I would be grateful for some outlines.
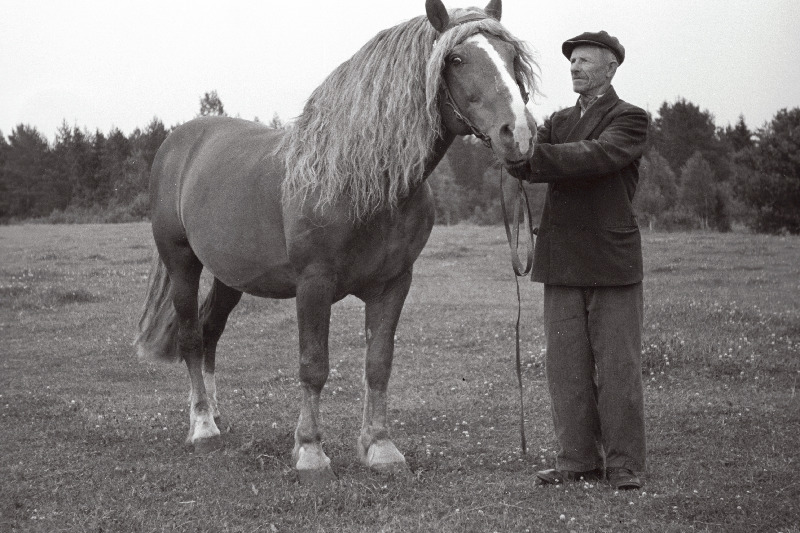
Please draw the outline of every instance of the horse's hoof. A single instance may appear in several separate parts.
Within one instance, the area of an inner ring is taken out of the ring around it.
[[[362,459],[365,465],[372,471],[383,474],[399,474],[408,473],[409,470],[403,455],[390,440],[379,440],[372,444],[366,454]]]
[[[329,466],[324,468],[311,470],[307,469],[297,470],[299,482],[302,485],[312,486],[315,485],[326,485],[337,480],[337,477]]]
[[[213,452],[219,449],[224,445],[220,435],[216,435],[214,436],[208,437],[195,440],[193,444],[195,453],[206,454]]]

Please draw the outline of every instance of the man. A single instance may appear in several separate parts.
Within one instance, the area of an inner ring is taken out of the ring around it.
[[[645,145],[648,122],[647,112],[619,99],[610,83],[625,57],[625,50],[616,38],[603,31],[596,33],[587,32],[563,43],[562,52],[570,60],[573,90],[580,95],[576,106],[554,113],[539,129],[534,153],[528,162],[508,170],[517,178],[549,184],[536,244],[532,280],[544,283],[544,317],[546,341],[546,370],[555,430],[559,446],[556,468],[536,473],[541,484],[556,484],[568,481],[602,479],[604,470],[609,484],[616,489],[640,489],[639,473],[645,470],[645,447],[641,359],[641,335],[643,308],[641,240],[631,205],[638,180],[638,167]]]

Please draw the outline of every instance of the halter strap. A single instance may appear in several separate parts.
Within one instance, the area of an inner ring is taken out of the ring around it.
[[[446,97],[446,104],[451,107],[457,119],[466,125],[474,136],[479,139],[489,148],[491,148],[491,141],[490,137],[479,130],[472,121],[461,112],[452,95],[446,82],[443,80],[442,86]],[[457,26],[470,22],[484,20],[490,17],[482,13],[470,11],[460,17],[450,20],[445,32]]]
[[[469,22],[484,20],[491,17],[484,14],[475,12],[469,12],[464,15],[454,20],[451,19],[445,31],[462,24]]]
[[[442,80],[442,87],[446,97],[446,101],[445,103],[451,107],[457,119],[466,125],[474,136],[479,139],[489,148],[491,148],[491,140],[489,136],[479,130],[472,121],[461,112],[450,91],[446,81]]]

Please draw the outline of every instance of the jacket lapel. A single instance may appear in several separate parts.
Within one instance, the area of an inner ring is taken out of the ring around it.
[[[580,106],[576,104],[574,107],[560,111],[559,113],[560,119],[554,130],[555,135],[553,141],[556,144],[565,143],[577,124],[580,118]]]
[[[567,135],[564,142],[573,142],[588,139],[591,134],[599,124],[602,119],[608,112],[619,100],[613,87],[610,87],[608,91],[592,105],[589,108],[586,112],[574,125],[571,130]],[[580,115],[580,104],[575,106],[578,116]]]

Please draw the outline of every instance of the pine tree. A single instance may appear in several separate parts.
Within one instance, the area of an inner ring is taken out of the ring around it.
[[[680,202],[687,208],[699,219],[703,229],[708,229],[715,200],[715,190],[712,169],[699,151],[693,154],[682,168],[681,177]]]
[[[127,181],[128,175],[128,166],[132,164],[130,160],[131,152],[130,141],[119,129],[115,128],[109,133],[101,155],[102,175],[110,190],[110,197],[106,202],[121,203],[127,202],[131,197],[130,185]]]
[[[8,137],[8,145],[6,149],[4,178],[7,197],[5,207],[6,215],[20,218],[45,215],[54,203],[52,191],[47,182],[50,157],[49,147],[46,139],[35,127],[19,124]]]
[[[277,112],[274,113],[272,118],[268,124],[267,127],[280,130],[285,128],[284,124],[280,118]]]
[[[756,133],[757,143],[741,152],[736,158],[741,167],[737,172],[736,193],[739,198],[754,210],[755,215],[750,224],[753,229],[764,232],[777,233],[784,231],[794,234],[800,234],[800,108],[779,110],[770,123]]]
[[[222,102],[218,95],[216,90],[212,90],[210,93],[206,92],[200,101],[200,109],[199,116],[206,116],[210,115],[223,116],[227,116]]]
[[[733,128],[729,125],[723,130],[722,137],[724,140],[730,147],[733,152],[740,152],[745,149],[750,148],[754,145],[753,138],[753,132],[749,130],[744,120],[744,116],[740,115],[736,124]]]
[[[434,196],[437,223],[448,225],[456,224],[464,218],[465,214],[464,209],[466,201],[466,192],[461,186],[456,183],[451,166],[447,158],[443,158],[428,180]]]
[[[674,172],[679,173],[692,155],[696,152],[700,152],[711,167],[716,181],[726,181],[730,174],[728,147],[720,140],[712,114],[681,98],[673,104],[663,103],[659,110],[659,116],[652,121],[651,138],[652,145],[669,163]]]
[[[6,163],[8,158],[9,146],[3,133],[0,130],[0,220],[3,220],[10,216],[10,196],[9,185],[6,170]]]

